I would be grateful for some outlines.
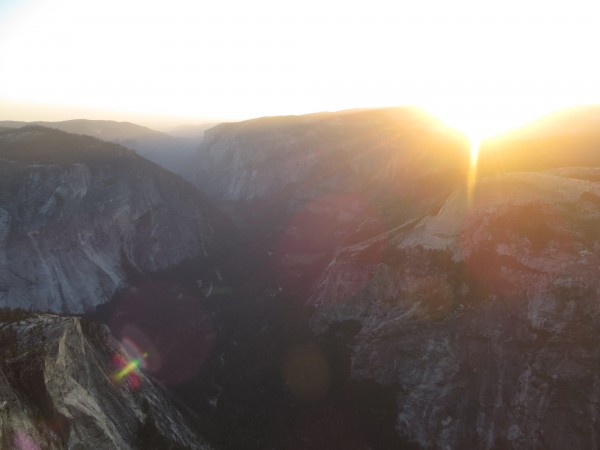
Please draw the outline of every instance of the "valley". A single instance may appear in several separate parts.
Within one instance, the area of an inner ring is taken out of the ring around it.
[[[190,183],[117,144],[37,126],[0,130],[0,305],[4,313],[0,388],[14,409],[0,411],[1,442],[33,442],[34,448],[74,448],[93,441],[100,448],[328,449],[530,449],[597,448],[600,430],[597,419],[600,392],[598,334],[600,284],[598,280],[600,212],[600,168],[591,124],[574,131],[570,117],[483,143],[479,159],[479,177],[469,205],[467,187],[470,149],[465,137],[415,108],[387,108],[268,118],[217,125],[207,131],[195,154],[197,165]],[[132,365],[115,383],[115,360]]]

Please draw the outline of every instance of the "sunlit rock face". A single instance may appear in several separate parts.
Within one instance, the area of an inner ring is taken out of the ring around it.
[[[600,337],[600,281],[597,274],[600,263],[600,184],[591,180],[598,179],[600,168],[566,168],[548,173],[512,173],[480,180],[469,208],[466,192],[457,190],[436,214],[340,250],[321,278],[307,302],[316,308],[312,321],[314,331],[322,331],[333,324],[351,320],[362,325],[352,345],[351,375],[358,379],[371,379],[396,388],[398,409],[397,431],[424,448],[447,449],[528,449],[597,448],[600,437],[598,418],[600,352],[596,343]]]
[[[468,166],[468,144],[463,136],[415,108],[390,108],[370,110],[355,110],[299,116],[264,118],[237,123],[221,124],[207,131],[200,152],[201,156],[198,186],[212,198],[220,201],[275,202],[292,210],[323,195],[333,193],[358,193],[372,197],[393,196],[402,191],[413,194],[414,201],[427,197],[425,181],[454,184]],[[417,180],[421,182],[420,191],[414,184]]]
[[[592,105],[558,111],[510,132],[487,140],[483,142],[479,157],[479,172],[484,175],[519,171],[530,171],[555,169],[565,167],[591,167],[600,165],[600,154],[597,150],[600,139],[599,127],[600,110],[597,105]]]
[[[190,422],[177,411],[165,392],[154,385],[144,374],[134,360],[112,336],[106,327],[89,323],[79,319],[45,315],[33,315],[11,323],[4,322],[0,328],[2,361],[0,365],[0,441],[2,448],[27,449],[80,449],[87,448],[110,449],[155,448],[190,449],[206,449],[210,448],[190,427]]]
[[[205,259],[217,244],[219,233],[225,231],[224,220],[191,185],[120,146],[85,137],[39,127],[2,132],[0,139],[0,305],[70,313],[80,313],[107,301],[118,289],[126,284],[128,272],[151,272],[169,268],[191,258]]]

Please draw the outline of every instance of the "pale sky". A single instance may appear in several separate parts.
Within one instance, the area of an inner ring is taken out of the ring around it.
[[[600,1],[466,0],[163,0],[0,0],[0,119],[31,120],[59,120],[80,117],[124,120],[129,117],[149,124],[154,116],[175,116],[177,121],[190,122],[208,118],[238,119],[270,115],[295,114],[351,108],[416,104],[479,139],[556,108],[600,102]]]

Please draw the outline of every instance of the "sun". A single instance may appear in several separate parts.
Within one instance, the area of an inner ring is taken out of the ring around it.
[[[570,99],[567,95],[562,96],[558,95],[551,98],[541,98],[534,96],[526,97],[525,95],[515,100],[513,91],[499,82],[495,85],[495,89],[488,89],[486,83],[477,84],[473,82],[470,91],[460,92],[461,97],[440,97],[420,103],[421,108],[447,125],[465,135],[470,142],[470,160],[467,178],[467,202],[471,207],[477,184],[477,168],[481,144],[485,141],[514,130],[546,115],[551,111],[582,104],[575,98]],[[557,86],[557,94],[560,93]]]
[[[467,137],[470,143],[469,165],[466,183],[466,200],[469,208],[471,208],[476,190],[478,178],[477,169],[481,144],[486,140],[510,131],[542,116],[547,110],[546,104],[519,102],[509,102],[503,97],[505,93],[498,90],[494,92],[490,92],[487,96],[480,96],[476,99],[466,97],[458,101],[443,103],[439,101],[429,103],[424,109],[450,127],[455,129]]]

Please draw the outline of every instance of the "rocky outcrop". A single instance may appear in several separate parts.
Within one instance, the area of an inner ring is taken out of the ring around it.
[[[210,449],[190,426],[189,418],[185,418],[176,409],[166,393],[153,384],[123,350],[110,334],[107,327],[76,319],[47,315],[33,315],[15,322],[0,324],[2,361],[0,365],[0,441],[3,448],[32,449],[79,449],[88,448],[121,449],[145,448]]]
[[[352,320],[362,326],[352,345],[351,375],[357,379],[370,379],[396,388],[398,409],[397,430],[425,449],[528,449],[597,448],[599,443],[598,402],[600,391],[598,338],[600,285],[597,275],[600,258],[598,243],[600,224],[600,184],[588,180],[600,175],[596,169],[563,169],[561,174],[519,173],[502,175],[480,181],[469,208],[464,190],[452,195],[438,213],[341,250],[317,284],[309,301],[316,309],[311,323],[318,332],[335,323]]]
[[[66,313],[81,313],[109,300],[117,290],[125,285],[130,272],[152,272],[172,267],[190,259],[206,260],[211,250],[221,245],[228,223],[191,185],[120,146],[85,137],[39,127],[2,132],[0,138],[0,305],[4,307],[18,307]]]

